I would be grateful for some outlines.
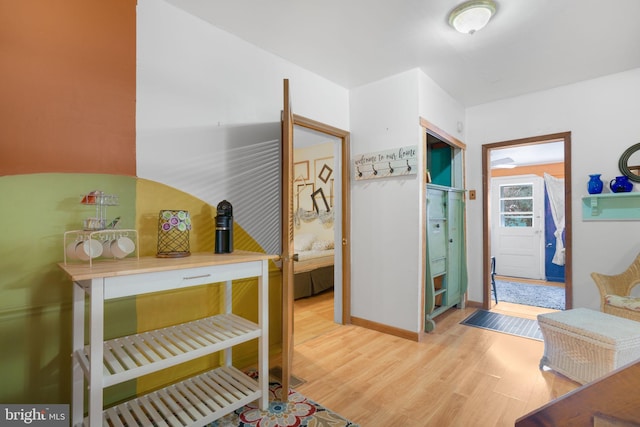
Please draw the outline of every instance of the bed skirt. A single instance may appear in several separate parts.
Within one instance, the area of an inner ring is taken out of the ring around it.
[[[298,299],[315,295],[332,288],[334,284],[334,265],[322,267],[313,270],[297,273],[294,276],[294,299]]]

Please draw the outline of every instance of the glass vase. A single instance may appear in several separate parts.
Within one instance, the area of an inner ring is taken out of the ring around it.
[[[600,178],[601,174],[590,174],[589,176],[590,178],[587,185],[587,189],[589,194],[599,194],[602,192],[603,188],[603,182]]]

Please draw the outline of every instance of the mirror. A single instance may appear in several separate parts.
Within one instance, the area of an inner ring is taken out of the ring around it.
[[[618,164],[620,172],[627,177],[632,181],[636,182],[640,182],[640,153],[638,153],[640,150],[640,143],[637,143],[628,148],[621,156]]]

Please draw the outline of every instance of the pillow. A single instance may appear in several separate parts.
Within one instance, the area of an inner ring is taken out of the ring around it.
[[[315,240],[315,236],[312,234],[301,234],[294,234],[294,250],[299,251],[307,251],[311,249],[312,245]]]
[[[334,249],[334,241],[328,240],[318,240],[312,243],[311,249],[316,251]]]
[[[629,297],[625,296],[613,295],[606,295],[605,299],[606,303],[612,306],[616,307],[630,310],[635,311],[640,311],[640,298]]]

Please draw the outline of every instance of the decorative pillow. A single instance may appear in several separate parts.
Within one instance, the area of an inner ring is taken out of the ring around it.
[[[294,250],[299,251],[306,251],[310,250],[315,240],[315,236],[312,234],[306,234],[294,234]]]
[[[334,247],[334,241],[328,240],[318,240],[314,242],[313,243],[311,249],[317,251],[333,249]]]
[[[606,295],[605,299],[606,303],[612,306],[626,309],[634,311],[640,311],[640,298],[622,296],[614,295]]]

